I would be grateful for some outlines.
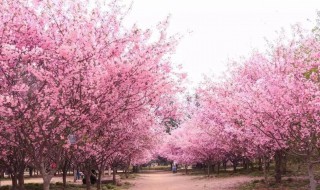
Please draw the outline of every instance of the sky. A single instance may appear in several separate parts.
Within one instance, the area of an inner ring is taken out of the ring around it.
[[[223,71],[225,71],[229,60],[239,60],[239,58],[249,56],[253,50],[258,50],[262,51],[267,48],[266,39],[273,40],[277,38],[279,31],[283,29],[290,33],[291,26],[297,23],[301,24],[304,28],[309,29],[315,26],[317,15],[317,11],[320,10],[320,0],[314,0],[218,0],[132,0],[124,0],[123,2],[128,5],[132,3],[132,8],[125,20],[125,24],[131,25],[135,23],[141,28],[154,28],[158,22],[163,20],[170,14],[170,20],[169,33],[173,34],[178,33],[184,36],[177,48],[176,52],[173,57],[173,61],[183,65],[183,70],[188,73],[189,80],[196,84],[202,79],[203,74],[210,75],[221,76]]]

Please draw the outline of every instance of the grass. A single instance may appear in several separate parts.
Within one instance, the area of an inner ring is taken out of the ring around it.
[[[128,188],[132,185],[130,183],[126,182],[121,185],[122,186],[118,186],[111,184],[102,184],[101,187],[102,190],[119,190],[130,189]],[[41,190],[43,189],[43,185],[40,183],[27,183],[29,184],[25,184],[25,190]],[[86,190],[86,186],[85,185],[71,184],[67,184],[67,185],[65,190]],[[50,190],[59,190],[63,189],[63,184],[59,182],[58,183],[50,185]],[[1,185],[0,190],[10,190],[11,188],[11,186],[10,186],[6,185],[8,186],[2,186]],[[96,186],[94,184],[91,188],[92,190],[96,190]]]
[[[152,167],[142,167],[142,170],[159,170],[170,171],[170,166],[156,166]]]
[[[237,189],[242,190],[308,190],[309,188],[308,184],[309,184],[308,180],[299,179],[295,180],[293,178],[289,178],[285,180],[284,181],[283,179],[281,183],[275,183],[275,181],[271,181],[267,184],[264,180],[255,180],[251,182],[242,185]],[[318,187],[317,190],[320,190],[320,187]]]
[[[217,177],[228,177],[235,176],[246,175],[256,177],[262,177],[263,175],[263,171],[260,171],[256,168],[252,169],[248,169],[238,168],[236,172],[235,172],[232,170],[223,170],[223,169],[219,171],[219,175],[217,172],[218,171],[212,172],[211,170],[210,175]],[[194,176],[203,175],[207,175],[207,171],[205,171],[202,169],[194,169],[190,170],[189,168],[188,173],[188,175],[196,175]],[[185,174],[185,170],[182,170],[182,169],[177,172]],[[270,171],[268,175],[272,176],[273,174],[272,169],[270,169]]]
[[[119,173],[120,179],[134,179],[138,177],[139,175],[136,173],[128,173],[128,178],[125,177],[127,176],[123,173],[121,173],[120,175]]]

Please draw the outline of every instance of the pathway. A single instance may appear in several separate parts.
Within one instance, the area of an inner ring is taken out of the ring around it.
[[[146,173],[140,174],[138,178],[134,181],[130,181],[133,183],[133,187],[130,188],[130,190],[234,190],[238,186],[243,183],[248,182],[256,178],[246,176],[242,176],[219,178],[207,178],[196,176],[188,176],[179,174],[175,174],[166,172],[156,172],[154,173]]]

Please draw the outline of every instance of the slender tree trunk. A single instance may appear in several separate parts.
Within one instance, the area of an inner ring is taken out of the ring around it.
[[[188,165],[186,163],[185,168],[185,174],[188,174]]]
[[[18,186],[17,183],[17,175],[15,174],[11,174],[12,186],[12,190],[17,190],[18,189],[17,186]]]
[[[66,171],[64,167],[62,171],[63,185],[63,189],[65,189],[67,181],[66,178],[67,180],[67,169]]]
[[[217,167],[217,174],[221,173],[220,172],[220,164],[222,163],[218,162]]]
[[[108,170],[108,176],[111,176],[111,167],[109,165]],[[133,168],[133,170],[134,170],[134,169]]]
[[[316,190],[317,185],[314,177],[314,169],[313,165],[309,160],[308,167],[308,171],[310,186],[310,190]]]
[[[265,183],[268,184],[268,180],[267,165],[267,160],[265,156],[263,156],[263,170]]]
[[[100,169],[99,171],[98,169],[98,173],[97,186],[97,190],[101,190],[101,184],[102,172],[104,172]]]
[[[275,177],[276,183],[280,183],[281,181],[282,173],[281,175],[282,159],[282,152],[281,150],[277,150],[276,149],[274,158],[275,160]]]
[[[32,177],[33,172],[33,168],[31,167],[29,167],[29,176]]]
[[[210,177],[210,168],[211,164],[209,162],[207,165],[207,176]]]
[[[116,185],[116,175],[117,169],[115,166],[113,169],[113,184]]]
[[[18,174],[18,184],[19,182],[18,186],[19,184],[19,190],[24,190],[25,189],[24,182],[24,169],[26,168],[21,168]]]
[[[224,171],[226,171],[227,167],[227,161],[224,161],[223,164]]]
[[[263,169],[262,159],[260,157],[258,160],[258,170],[260,171],[264,170]]]
[[[284,176],[287,172],[287,153],[283,151],[282,158],[282,166],[281,167],[282,173]]]
[[[233,167],[233,172],[236,172],[237,170],[237,166],[238,162],[235,160],[236,161],[232,161]]]
[[[248,168],[248,164],[246,158],[243,158],[243,166],[244,170],[247,170]]]
[[[90,169],[86,169],[85,172],[85,178],[86,186],[86,190],[90,190],[91,188],[91,180],[90,182],[91,170]]]

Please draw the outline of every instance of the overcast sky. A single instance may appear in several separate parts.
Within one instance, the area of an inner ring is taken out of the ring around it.
[[[219,75],[225,70],[228,59],[237,59],[241,56],[248,56],[253,49],[263,50],[266,48],[265,39],[271,40],[277,37],[277,32],[283,28],[290,31],[290,26],[296,23],[300,23],[307,29],[315,26],[316,13],[320,8],[320,0],[218,0],[133,0],[133,7],[126,19],[126,24],[137,23],[139,27],[144,28],[154,27],[158,22],[171,15],[169,31],[172,33],[180,33],[185,36],[179,45],[173,60],[179,64],[182,64],[190,79],[196,83],[200,81],[203,73]],[[132,0],[124,0],[124,2],[130,4]]]

